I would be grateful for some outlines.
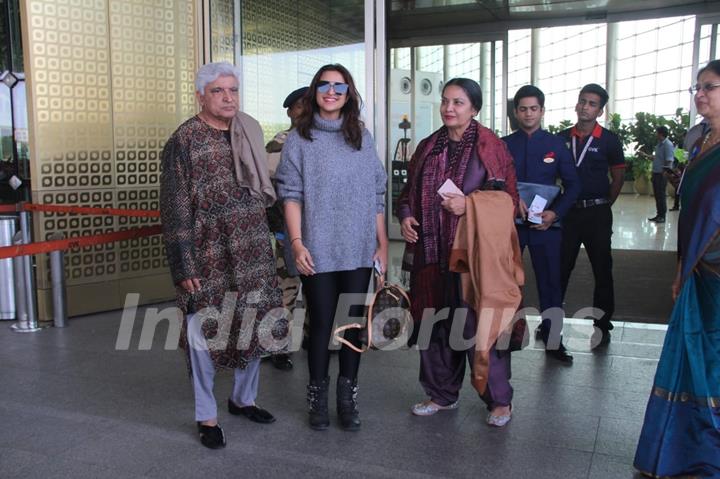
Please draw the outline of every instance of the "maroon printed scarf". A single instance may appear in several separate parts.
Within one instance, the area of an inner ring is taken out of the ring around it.
[[[442,270],[446,270],[450,251],[454,238],[459,218],[446,210],[439,204],[443,201],[437,192],[448,177],[462,190],[465,173],[477,141],[479,126],[476,120],[472,120],[452,154],[448,156],[448,148],[449,140],[447,127],[443,127],[439,130],[436,140],[423,166],[420,205],[422,221],[422,237],[426,264],[439,263]]]

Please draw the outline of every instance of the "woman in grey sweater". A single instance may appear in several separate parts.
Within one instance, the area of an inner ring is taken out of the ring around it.
[[[341,64],[321,66],[303,99],[304,107],[297,126],[287,138],[276,175],[279,196],[284,203],[284,211],[294,259],[301,278],[310,316],[308,359],[310,378],[307,397],[310,408],[310,427],[321,430],[328,428],[329,343],[339,301],[342,294],[366,294],[374,261],[384,273],[387,264],[388,244],[384,214],[387,176],[385,170],[378,157],[372,137],[359,119],[361,100],[351,75]],[[339,374],[337,382],[337,410],[341,427],[347,431],[361,428],[356,400],[360,354],[343,345],[339,355]],[[355,304],[338,314],[354,317],[363,316],[363,304]],[[358,329],[345,332],[345,338],[359,347]],[[348,318],[338,318],[341,323]]]

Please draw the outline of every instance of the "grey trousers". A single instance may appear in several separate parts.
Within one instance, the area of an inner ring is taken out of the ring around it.
[[[213,393],[215,368],[206,345],[205,340],[200,331],[198,323],[195,319],[195,315],[188,315],[188,333],[190,346],[189,351],[192,370],[192,378],[195,400],[195,421],[205,421],[217,418],[217,403]],[[232,394],[230,398],[238,407],[254,405],[257,396],[259,376],[259,368],[260,360],[256,359],[248,363],[245,369],[235,368],[234,373],[234,382]]]

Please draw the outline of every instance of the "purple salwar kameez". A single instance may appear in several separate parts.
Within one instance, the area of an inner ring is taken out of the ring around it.
[[[463,330],[463,338],[468,339],[476,335],[477,323],[475,311],[461,300],[460,274],[447,271],[439,271],[442,280],[437,282],[435,272],[431,281],[425,281],[421,270],[430,266],[425,263],[423,252],[422,235],[414,247],[414,262],[411,277],[411,295],[431,287],[435,312],[447,307],[452,308],[448,318],[434,323],[428,344],[422,344],[422,337],[418,344],[420,351],[420,382],[426,393],[433,402],[441,406],[449,406],[457,401],[466,371],[466,360],[473,367],[474,346],[464,349],[452,348],[450,338],[454,309],[460,307],[469,309]],[[490,353],[489,378],[485,392],[480,396],[491,411],[495,407],[510,406],[513,395],[513,389],[509,382],[511,375],[510,350],[497,352],[493,346]],[[482,188],[487,180],[487,171],[474,150],[467,166],[461,188],[465,196]],[[410,209],[409,204],[401,200],[396,213],[400,220],[413,215],[422,223],[422,219]],[[413,307],[416,327],[422,329],[421,321],[422,309]],[[451,141],[449,148],[457,147]],[[449,251],[442,251],[443,255],[449,255]],[[412,195],[417,192],[407,192]]]

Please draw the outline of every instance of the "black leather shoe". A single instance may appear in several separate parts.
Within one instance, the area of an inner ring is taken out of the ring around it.
[[[535,335],[535,340],[541,340],[542,338],[542,324],[541,324],[537,326],[534,333]]]
[[[655,223],[665,223],[665,221],[666,221],[664,217],[659,217],[654,220]]]
[[[591,350],[600,347],[605,347],[610,343],[611,339],[611,335],[609,331],[597,328],[596,327],[595,331],[591,337]]]
[[[224,448],[226,445],[225,433],[219,425],[211,426],[203,425],[198,422],[197,424],[201,442],[206,447],[212,449],[217,449]]]
[[[287,371],[292,370],[293,364],[290,358],[290,354],[278,354],[271,356],[271,361],[275,368],[281,370]]]
[[[567,364],[572,364],[573,360],[574,360],[573,356],[569,353],[563,344],[560,344],[559,349],[550,350],[546,349],[545,352],[547,356]]]
[[[228,410],[230,414],[244,416],[256,423],[267,424],[275,422],[275,417],[268,411],[254,405],[250,406],[240,407],[233,403],[232,400],[228,399]]]

